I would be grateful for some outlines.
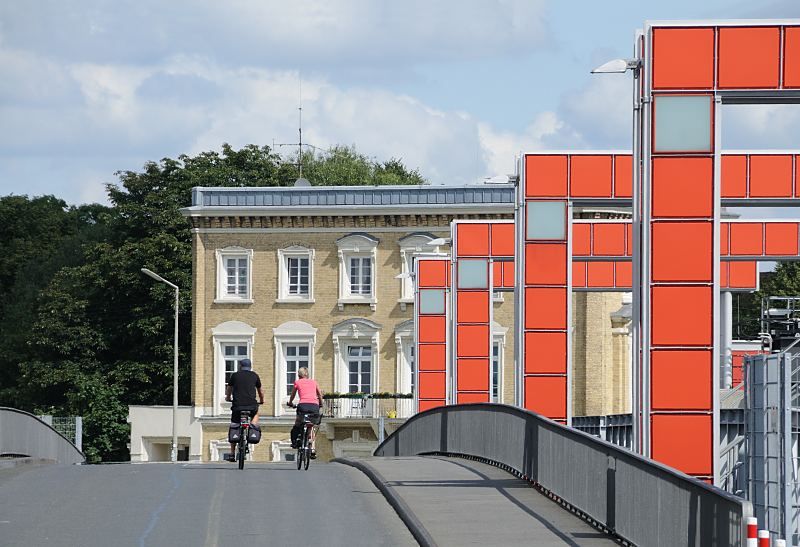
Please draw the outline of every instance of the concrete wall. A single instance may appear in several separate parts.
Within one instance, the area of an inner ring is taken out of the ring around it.
[[[172,424],[173,406],[129,406],[129,413],[127,421],[131,424],[131,430],[130,453],[132,462],[163,461],[168,461],[170,456],[172,437]],[[179,449],[188,445],[189,449],[189,461],[200,461],[202,454],[201,446],[202,432],[200,421],[194,417],[192,406],[179,406],[177,414],[177,422],[178,444]],[[164,445],[167,445],[166,457],[164,457]]]

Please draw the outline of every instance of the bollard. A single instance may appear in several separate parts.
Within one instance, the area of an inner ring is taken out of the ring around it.
[[[748,517],[747,522],[747,547],[758,547],[757,519],[753,517]]]
[[[781,539],[776,539],[775,542],[775,547],[786,547],[786,543],[785,540]]]
[[[758,530],[758,547],[770,547],[770,535],[768,530]]]

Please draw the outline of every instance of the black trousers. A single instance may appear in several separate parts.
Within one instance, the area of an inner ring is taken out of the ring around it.
[[[303,430],[302,416],[306,414],[311,416],[314,423],[318,424],[320,416],[319,414],[320,408],[318,404],[308,403],[302,403],[297,405],[297,417],[294,425],[291,431],[291,440],[294,445],[298,445],[301,441]]]

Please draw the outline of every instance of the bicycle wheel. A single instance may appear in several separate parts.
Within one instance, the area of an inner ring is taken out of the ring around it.
[[[303,463],[304,449],[301,447],[297,452],[297,458],[296,456],[297,464],[297,468],[299,471],[302,467]]]
[[[237,451],[238,455],[238,467],[241,471],[244,467],[245,459],[246,444],[247,440],[240,440]]]
[[[308,470],[310,463],[310,447],[305,448],[305,452],[304,469]]]

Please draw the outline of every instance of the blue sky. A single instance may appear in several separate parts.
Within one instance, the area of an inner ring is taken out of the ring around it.
[[[145,161],[220,148],[222,141],[237,145],[295,141],[301,84],[306,139],[319,147],[348,143],[375,158],[399,157],[437,184],[478,182],[485,177],[513,172],[516,152],[551,148],[628,148],[630,140],[630,76],[589,76],[589,69],[611,58],[629,56],[635,29],[648,19],[759,18],[800,18],[800,1],[749,2],[729,1],[574,1],[534,0],[385,2],[362,0],[228,1],[136,1],[89,0],[78,4],[55,1],[5,2],[0,5],[0,189],[0,194],[54,194],[71,203],[105,200],[103,183],[115,181],[114,171],[140,169]],[[739,108],[724,124],[725,147],[800,148],[800,107]]]

